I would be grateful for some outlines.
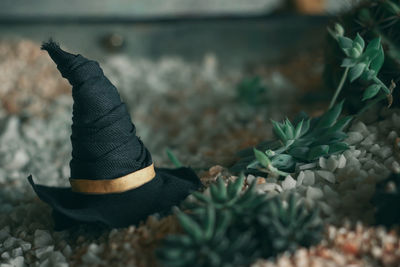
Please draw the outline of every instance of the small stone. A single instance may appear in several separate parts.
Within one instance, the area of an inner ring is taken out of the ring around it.
[[[367,127],[363,122],[359,121],[357,122],[352,124],[351,128],[350,126],[350,131],[358,132],[362,134],[363,136],[367,136],[369,133],[369,131]]]
[[[22,248],[20,247],[18,248],[16,248],[12,250],[12,257],[14,257],[14,258],[18,256],[22,256],[23,254]]]
[[[352,153],[353,157],[357,158],[361,155],[361,151],[359,150],[354,149],[353,151],[352,149]]]
[[[48,254],[49,256],[50,254],[54,249],[54,246],[44,246],[46,247],[42,247],[35,250],[35,254],[38,259],[42,259],[47,258]]]
[[[7,252],[3,252],[1,255],[1,258],[4,259],[9,259],[10,257],[10,256],[9,252],[5,251]]]
[[[338,166],[339,164],[338,159],[335,158],[337,157],[332,156],[330,157],[326,160],[326,169],[331,172],[334,172]]]
[[[23,267],[25,266],[24,261],[24,260],[23,256],[18,256],[8,262],[14,267]]]
[[[396,173],[400,173],[400,164],[396,161],[395,160],[392,164],[392,171]]]
[[[341,169],[345,167],[346,165],[346,161],[347,161],[345,156],[342,154],[339,156],[338,163],[338,168]]]
[[[389,141],[393,141],[398,137],[397,132],[392,130],[388,135],[387,138]]]
[[[383,147],[376,153],[380,158],[385,159],[392,155],[392,149],[390,147],[386,146]]]
[[[46,259],[40,263],[39,266],[40,267],[51,267],[50,262],[50,260],[48,259]]]
[[[23,251],[27,251],[31,249],[32,247],[31,243],[26,242],[22,242],[18,245],[22,248]]]
[[[11,162],[9,162],[5,165],[6,169],[11,170],[20,169],[24,167],[29,161],[29,157],[27,153],[22,149],[20,149],[16,151],[13,158]]]
[[[247,184],[250,184],[256,180],[256,177],[253,175],[249,174],[247,177],[246,182],[247,180]]]
[[[373,144],[375,145],[371,145],[373,146],[369,149],[371,153],[373,153],[375,156],[380,149],[380,146],[377,144]]]
[[[309,186],[307,189],[306,195],[307,199],[316,200],[323,198],[324,195],[322,190],[318,188]]]
[[[277,184],[273,183],[263,183],[265,184],[256,185],[256,190],[260,192],[267,192],[276,190],[277,186]]]
[[[296,180],[294,180],[292,176],[288,175],[282,183],[282,186],[283,190],[288,190],[292,189],[296,187]]]
[[[345,141],[347,143],[350,145],[356,144],[360,142],[364,139],[364,136],[359,132],[348,132],[347,134],[348,136]]]
[[[41,230],[39,229],[35,231],[34,236],[34,243],[35,247],[39,248],[42,247],[51,245],[53,243],[53,239],[50,234],[47,230]]]
[[[56,252],[52,252],[49,258],[51,263],[54,265],[57,265],[55,264],[66,262],[66,259],[64,255],[59,251],[54,251]]]
[[[296,187],[298,187],[298,186],[302,185],[305,175],[303,171],[300,171],[300,172],[297,178]]]
[[[309,186],[314,184],[315,182],[315,176],[314,172],[310,171],[311,170],[307,170],[305,171],[304,172],[304,177],[303,182],[302,184],[306,186]]]
[[[66,245],[63,250],[63,254],[67,257],[71,256],[72,252],[72,250],[70,246],[71,245]]]
[[[299,166],[299,170],[303,170],[312,169],[316,167],[318,165],[314,162],[312,163],[304,164]]]
[[[319,160],[319,165],[321,169],[326,169],[326,159],[324,157],[320,157]]]
[[[318,176],[328,181],[328,182],[335,183],[336,179],[334,174],[332,172],[321,170],[317,170],[316,173]]]
[[[8,237],[4,242],[3,244],[4,248],[8,249],[9,248],[13,247],[15,244],[17,240],[16,238],[12,237]]]

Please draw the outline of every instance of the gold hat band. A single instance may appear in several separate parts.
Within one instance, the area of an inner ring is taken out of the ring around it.
[[[81,193],[92,194],[97,194],[118,193],[123,192],[139,187],[144,184],[152,180],[156,175],[153,164],[149,165],[149,166],[121,177],[114,179],[97,180],[81,179],[69,179],[72,189],[72,191]]]

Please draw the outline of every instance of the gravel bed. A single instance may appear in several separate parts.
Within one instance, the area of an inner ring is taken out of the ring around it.
[[[0,110],[0,267],[13,266],[155,266],[154,249],[166,234],[180,231],[174,216],[159,219],[155,214],[139,226],[115,230],[105,229],[88,229],[84,226],[61,232],[53,232],[50,208],[37,199],[25,178],[31,173],[37,183],[58,186],[68,186],[71,146],[69,141],[72,109],[72,101],[68,85],[62,80],[54,65],[39,52],[39,45],[24,41],[15,46],[0,42],[0,73],[10,73],[0,76],[2,84],[10,83],[0,93],[2,100]],[[271,138],[270,119],[278,120],[291,112],[290,108],[295,98],[294,89],[284,77],[276,72],[263,77],[263,82],[269,85],[269,97],[271,104],[253,108],[239,103],[236,98],[235,86],[243,77],[243,69],[223,69],[214,55],[207,55],[201,63],[190,63],[178,58],[163,58],[155,62],[143,59],[133,61],[123,57],[112,57],[101,64],[105,73],[117,87],[128,106],[141,138],[150,150],[157,166],[172,166],[165,153],[168,146],[183,163],[193,166],[202,177],[203,183],[207,185],[220,176],[231,179],[232,175],[222,166],[209,167],[218,164],[225,166],[235,161],[235,151]],[[369,202],[375,190],[375,184],[388,176],[391,171],[400,172],[398,134],[400,123],[400,110],[392,109],[373,112],[353,122],[348,132],[351,149],[342,154],[320,159],[318,163],[298,165],[295,173],[279,181],[272,178],[264,179],[248,175],[247,182],[257,179],[257,189],[260,194],[279,195],[284,199],[293,190],[310,208],[319,207],[327,224],[326,237],[320,246],[306,250],[302,249],[293,255],[283,255],[275,261],[260,261],[254,266],[305,266],[311,262],[317,266],[342,266],[352,262],[357,266],[374,266],[377,262],[387,266],[400,263],[398,252],[399,240],[397,235],[379,228],[369,228],[355,223],[359,221],[366,225],[373,223],[373,208]],[[353,258],[338,248],[347,247],[347,239],[357,246],[357,254]],[[22,101],[20,105],[13,106],[14,100],[28,98],[32,95],[32,101]],[[369,248],[361,247],[367,237],[371,239]],[[7,50],[24,52],[25,57],[15,52],[7,54]],[[24,77],[34,65],[35,73]],[[283,95],[288,96],[284,103],[278,99]],[[4,62],[12,63],[13,71],[5,70],[10,66]],[[345,218],[352,222],[342,227]],[[398,250],[387,249],[389,243]]]
[[[261,260],[253,264],[252,267],[306,267],[310,266],[319,267],[336,267],[349,266],[356,267],[385,266],[390,267],[399,266],[400,260],[400,240],[396,230],[388,231],[383,228],[379,227],[374,228],[366,226],[360,223],[354,224],[347,222],[342,227],[328,226],[325,231],[325,235],[320,245],[308,249],[299,249],[292,255],[284,254],[273,260]]]

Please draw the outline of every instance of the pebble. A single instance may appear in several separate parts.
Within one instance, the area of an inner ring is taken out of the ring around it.
[[[367,127],[363,122],[359,121],[357,122],[352,124],[351,128],[350,126],[350,131],[358,132],[362,134],[365,138],[369,133],[369,131]]]
[[[27,251],[31,249],[32,245],[30,243],[26,242],[22,242],[19,244],[23,251]]]
[[[20,149],[16,151],[12,160],[8,162],[7,163],[4,167],[8,170],[14,170],[23,168],[29,161],[30,159],[28,155],[25,150],[21,149]]]
[[[307,170],[305,171],[304,172],[304,178],[302,184],[306,186],[309,186],[314,184],[315,182],[315,175],[313,171]]]
[[[303,170],[312,169],[316,167],[317,165],[314,161],[313,163],[303,164],[298,167],[298,168],[300,171]]]
[[[390,148],[391,147],[386,146],[382,147],[376,154],[382,159],[385,159],[392,155],[392,149]]]
[[[297,177],[296,187],[297,185],[297,187],[303,184],[303,181],[305,176],[304,171],[300,171],[300,172]]]
[[[296,187],[296,180],[294,180],[292,176],[288,175],[282,183],[282,186],[283,190],[290,190]]]
[[[338,168],[341,169],[345,167],[346,166],[346,162],[347,162],[346,158],[342,153],[339,157],[338,162]]]
[[[38,259],[43,259],[48,257],[54,249],[54,248],[53,244],[52,246],[47,246],[36,249],[35,254]]]
[[[9,248],[13,247],[16,243],[17,239],[13,237],[8,237],[3,243],[4,248],[8,249]]]
[[[335,183],[336,179],[334,174],[331,172],[323,170],[317,170],[316,173],[318,176],[322,178],[331,183]]]
[[[14,258],[18,256],[22,256],[23,254],[22,248],[20,247],[18,248],[16,248],[12,250],[12,255]]]
[[[392,130],[393,131],[390,131],[387,137],[388,140],[390,141],[394,141],[398,136],[396,131]]]
[[[50,234],[48,230],[41,230],[39,229],[35,231],[34,236],[34,246],[38,248],[51,245],[53,243],[53,239]]]
[[[309,199],[314,200],[318,200],[322,198],[323,198],[324,195],[322,190],[320,188],[310,186],[307,188],[306,197]]]
[[[364,139],[364,136],[359,132],[349,132],[347,133],[348,137],[344,141],[350,145],[356,144],[360,142]]]

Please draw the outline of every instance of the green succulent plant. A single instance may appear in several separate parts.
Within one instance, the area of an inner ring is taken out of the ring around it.
[[[232,219],[231,214],[227,211],[218,211],[210,205],[205,208],[205,213],[200,220],[195,219],[191,216],[181,212],[177,214],[180,224],[185,232],[183,235],[171,235],[166,238],[162,245],[162,249],[157,250],[157,255],[163,266],[200,266],[204,267],[213,266],[217,267],[222,266],[242,266],[247,265],[259,257],[258,252],[256,249],[256,240],[254,240],[252,231],[237,232],[233,233],[230,226]]]
[[[319,211],[314,209],[310,212],[306,210],[303,204],[298,204],[295,196],[291,193],[286,208],[280,198],[275,198],[269,201],[267,211],[260,219],[260,224],[267,233],[265,234],[270,242],[269,246],[271,251],[274,251],[275,254],[287,251],[293,252],[300,247],[309,247],[316,244],[321,240],[323,231],[323,224],[321,219],[319,216]]]
[[[243,193],[244,176],[242,174],[237,180],[225,186],[224,181],[220,178],[210,188],[210,196],[195,192],[192,199],[185,201],[183,207],[187,208],[187,213],[179,211],[177,216],[184,233],[179,235],[170,235],[164,241],[162,247],[158,249],[157,256],[163,266],[244,266],[248,265],[258,258],[267,258],[287,250],[292,251],[301,246],[309,246],[319,242],[322,235],[322,222],[319,218],[317,210],[309,212],[302,203],[297,203],[294,194],[290,196],[288,205],[284,205],[279,198],[268,198],[263,194],[255,193],[255,182]]]
[[[396,0],[363,0],[351,10],[340,16],[338,20],[343,27],[343,32],[345,31],[351,39],[355,39],[358,35],[368,43],[377,38],[381,40],[383,51],[385,55],[385,59],[381,68],[377,76],[385,84],[390,84],[392,80],[397,84],[400,80],[400,14],[399,9],[400,3]],[[325,59],[326,63],[324,73],[324,79],[329,88],[335,88],[342,76],[343,70],[340,66],[345,55],[342,49],[337,46],[332,40],[336,36],[329,35],[325,51]],[[356,111],[362,107],[358,100],[360,95],[370,84],[364,80],[360,79],[352,84],[345,84],[344,96],[347,100],[348,107],[352,108]],[[394,99],[398,99],[398,92],[395,92]]]
[[[378,77],[379,72],[384,62],[384,53],[380,37],[371,40],[365,48],[365,40],[357,33],[357,34],[353,41],[351,38],[344,36],[344,29],[340,24],[336,24],[334,30],[328,28],[328,30],[332,36],[337,42],[346,57],[342,61],[341,67],[345,68],[342,78],[332,100],[330,105],[331,107],[335,104],[336,100],[342,89],[347,76],[350,82],[360,79],[369,83],[366,89],[364,90],[362,100],[363,101],[373,98],[378,95],[378,97],[371,103],[375,103],[385,98],[389,99],[389,107],[393,101],[392,92],[395,86],[393,81],[389,89]],[[367,108],[370,106],[366,106],[361,112]]]
[[[400,174],[393,173],[390,177],[377,184],[374,197],[373,197],[372,201],[375,206],[375,220],[376,224],[383,225],[390,227],[394,225],[400,225]]]
[[[273,131],[277,140],[258,144],[255,149],[247,149],[239,152],[238,154],[241,158],[235,165],[231,167],[231,171],[235,172],[239,172],[244,170],[249,173],[254,173],[258,175],[266,175],[285,176],[289,172],[293,172],[297,163],[305,163],[314,161],[320,158],[320,157],[342,152],[348,149],[348,145],[343,141],[347,136],[343,131],[352,119],[351,115],[339,119],[343,106],[343,102],[340,102],[326,112],[320,117],[311,119],[303,113],[298,116],[295,123],[291,123],[288,119],[281,123],[273,121]]]
[[[255,105],[259,105],[265,103],[267,99],[266,92],[267,92],[267,88],[262,84],[262,79],[258,76],[254,76],[256,77],[247,77],[240,81],[236,88],[237,92],[238,99],[246,104],[254,106]]]

